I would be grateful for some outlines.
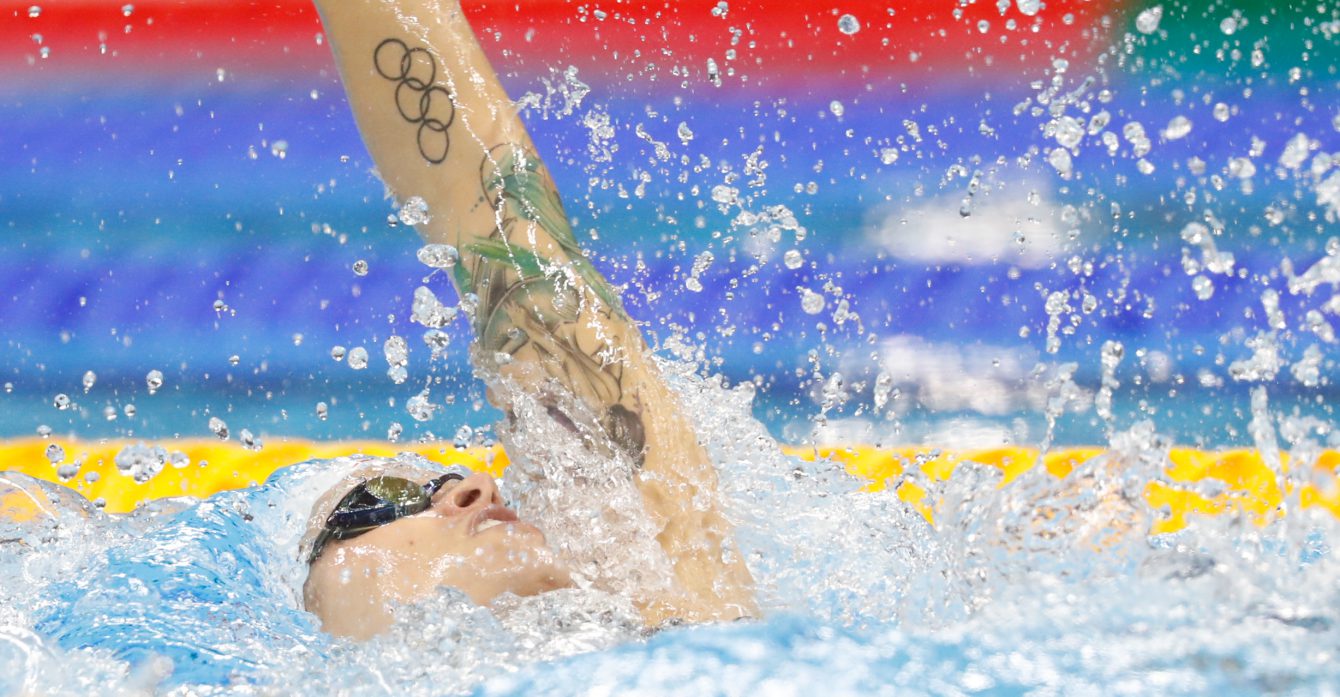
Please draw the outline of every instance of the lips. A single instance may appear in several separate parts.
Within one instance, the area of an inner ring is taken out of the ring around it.
[[[504,506],[494,504],[481,509],[472,519],[470,528],[471,534],[477,534],[491,528],[520,521],[517,514]]]

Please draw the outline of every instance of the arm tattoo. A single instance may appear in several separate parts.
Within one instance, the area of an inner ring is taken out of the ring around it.
[[[625,389],[626,348],[621,341],[593,330],[600,326],[632,326],[617,293],[583,255],[576,242],[550,174],[534,152],[524,146],[507,143],[488,150],[480,166],[481,202],[497,221],[488,234],[462,246],[468,256],[457,266],[456,281],[461,293],[474,293],[476,309],[474,320],[482,360],[495,366],[518,359],[537,366],[548,380],[562,385],[594,413],[608,441],[641,465],[646,443],[639,396]],[[571,415],[556,414],[560,421],[572,423]],[[553,244],[536,243],[542,235]]]
[[[481,205],[494,221],[487,233],[461,240],[462,260],[452,269],[453,281],[467,308],[472,308],[480,362],[495,371],[512,360],[539,368],[542,394],[559,384],[591,412],[608,442],[641,465],[646,445],[641,402],[636,392],[626,389],[627,342],[639,339],[617,293],[587,259],[576,242],[552,178],[535,152],[521,144],[505,143],[486,151],[480,166]],[[449,130],[454,123],[455,107],[451,90],[437,83],[440,65],[428,48],[410,46],[400,39],[386,38],[373,50],[375,73],[394,84],[395,109],[406,122],[417,127],[414,135],[420,155],[431,165],[445,162],[451,145]],[[560,412],[563,401],[540,395],[557,421],[575,428],[575,415]],[[623,326],[622,336],[608,336],[605,329]],[[588,439],[590,446],[601,448],[604,444]]]
[[[373,55],[374,68],[380,77],[395,83],[394,97],[399,116],[412,125],[418,125],[415,136],[420,155],[431,164],[440,164],[446,159],[450,146],[448,130],[454,121],[455,107],[448,88],[436,84],[438,69],[436,61],[427,49],[419,47],[411,48],[397,38],[387,38],[377,45]]]

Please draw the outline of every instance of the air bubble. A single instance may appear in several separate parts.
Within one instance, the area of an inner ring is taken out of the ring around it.
[[[787,268],[792,270],[800,268],[803,264],[804,260],[802,254],[797,250],[793,249],[787,251],[783,256],[783,260],[784,264]]]
[[[72,405],[69,396],[63,393],[59,393],[53,399],[53,405],[56,409],[64,411],[69,409]]]
[[[65,460],[65,451],[61,446],[55,443],[50,443],[45,450],[46,459],[54,466],[59,464]]]
[[[314,411],[317,418],[322,421],[326,421],[329,414],[329,407],[327,403],[323,401],[316,403]]]
[[[861,28],[860,22],[853,14],[843,14],[838,21],[838,27],[841,32],[846,35],[853,35],[859,32]]]
[[[361,277],[367,275],[368,271],[368,262],[364,260],[360,259],[354,262],[352,266],[352,270],[354,274]]]
[[[91,370],[85,372],[82,379],[82,383],[85,394],[89,393],[94,386],[97,380],[97,375]]]
[[[340,345],[336,345],[330,350],[330,355],[333,360],[337,362],[342,361],[345,357],[347,351],[345,347]]]

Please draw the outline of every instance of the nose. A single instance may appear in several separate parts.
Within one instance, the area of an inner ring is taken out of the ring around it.
[[[503,501],[494,479],[488,474],[481,472],[474,472],[458,483],[449,483],[433,498],[433,507],[443,513],[447,514],[484,507],[495,504],[502,505]]]

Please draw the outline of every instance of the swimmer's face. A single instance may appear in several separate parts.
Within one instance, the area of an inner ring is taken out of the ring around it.
[[[430,508],[418,514],[402,518],[351,539],[331,541],[311,564],[304,592],[307,609],[320,617],[323,629],[333,634],[365,639],[387,628],[392,620],[388,603],[404,603],[427,597],[444,585],[462,591],[475,602],[485,606],[504,593],[531,595],[571,585],[570,578],[549,548],[542,532],[505,507],[492,476],[475,472],[463,480],[448,482],[433,495]]]

